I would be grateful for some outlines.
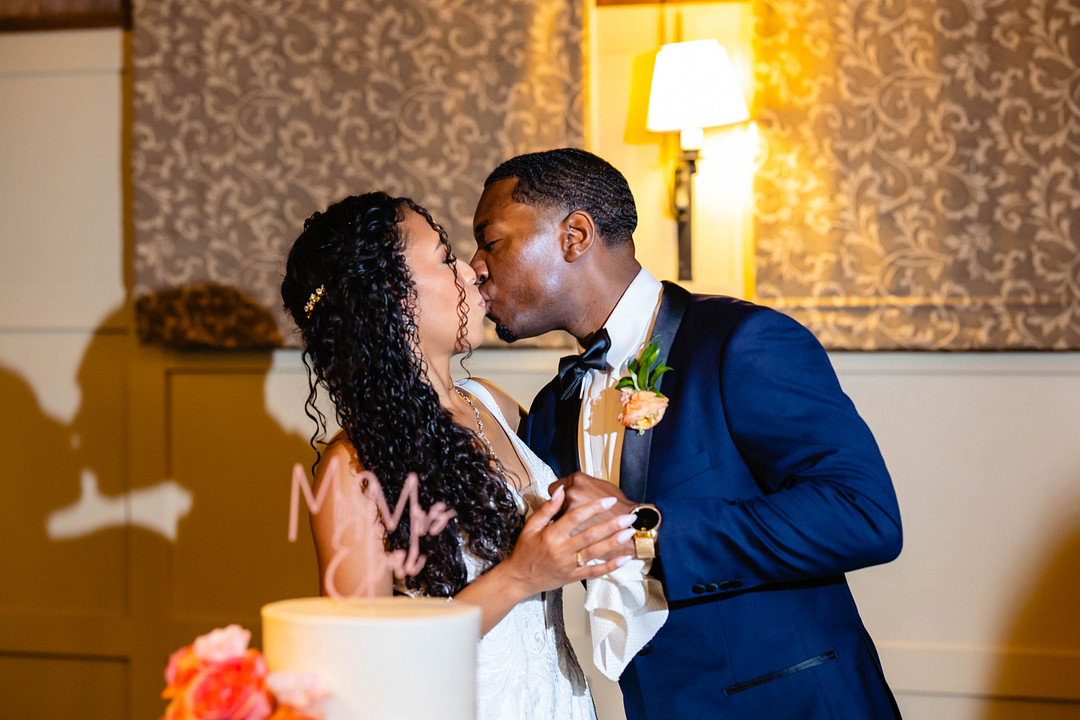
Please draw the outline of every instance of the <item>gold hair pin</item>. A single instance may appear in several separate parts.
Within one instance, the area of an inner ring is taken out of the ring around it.
[[[313,292],[312,292],[304,309],[305,309],[306,317],[310,319],[311,312],[324,295],[325,291],[325,286],[321,285]]]

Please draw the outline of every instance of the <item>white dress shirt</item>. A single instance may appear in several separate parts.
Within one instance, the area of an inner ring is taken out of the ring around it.
[[[663,286],[643,267],[624,293],[604,325],[611,339],[606,371],[589,370],[583,379],[580,392],[582,404],[579,423],[579,465],[585,473],[619,485],[619,468],[625,427],[617,420],[622,408],[615,384],[628,373],[627,364],[647,347]],[[635,559],[603,577],[587,581],[586,609],[589,613],[595,665],[608,679],[617,680],[634,656],[655,634],[667,619],[668,611],[661,584],[648,575],[652,561]]]
[[[607,355],[607,372],[589,370],[583,379],[581,386],[582,405],[579,422],[579,465],[585,473],[611,482],[619,487],[619,462],[625,428],[618,420],[622,407],[615,385],[624,376],[628,374],[627,363],[641,354],[647,345],[663,286],[643,267],[628,287],[603,326],[608,331],[611,342]]]

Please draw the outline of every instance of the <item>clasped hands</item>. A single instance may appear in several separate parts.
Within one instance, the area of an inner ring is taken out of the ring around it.
[[[550,485],[551,499],[546,502],[526,521],[511,556],[505,561],[514,571],[514,575],[533,592],[558,588],[571,582],[600,577],[622,566],[634,557],[633,530],[630,526],[637,517],[631,512],[635,506],[611,483],[577,472]]]

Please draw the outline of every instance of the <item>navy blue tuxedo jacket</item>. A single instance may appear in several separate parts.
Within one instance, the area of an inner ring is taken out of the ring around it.
[[[901,548],[901,521],[892,483],[873,436],[840,387],[825,351],[807,329],[779,312],[730,298],[692,295],[676,285],[666,282],[653,333],[673,370],[663,375],[660,390],[671,400],[663,421],[641,435],[627,430],[620,467],[621,488],[631,501],[656,503],[664,514],[652,574],[661,580],[671,610],[667,622],[624,672],[620,681],[628,720],[724,718],[782,719],[876,719],[900,717],[873,644],[862,623],[843,573],[894,559]],[[579,469],[577,432],[580,400],[559,401],[554,380],[536,397],[522,434],[534,451],[564,477]]]

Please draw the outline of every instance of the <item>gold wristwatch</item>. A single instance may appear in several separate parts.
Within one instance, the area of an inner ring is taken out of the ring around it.
[[[638,504],[633,511],[638,516],[632,526],[634,530],[635,556],[639,559],[650,559],[656,557],[656,549],[657,531],[662,522],[662,516],[658,507],[652,504]]]

